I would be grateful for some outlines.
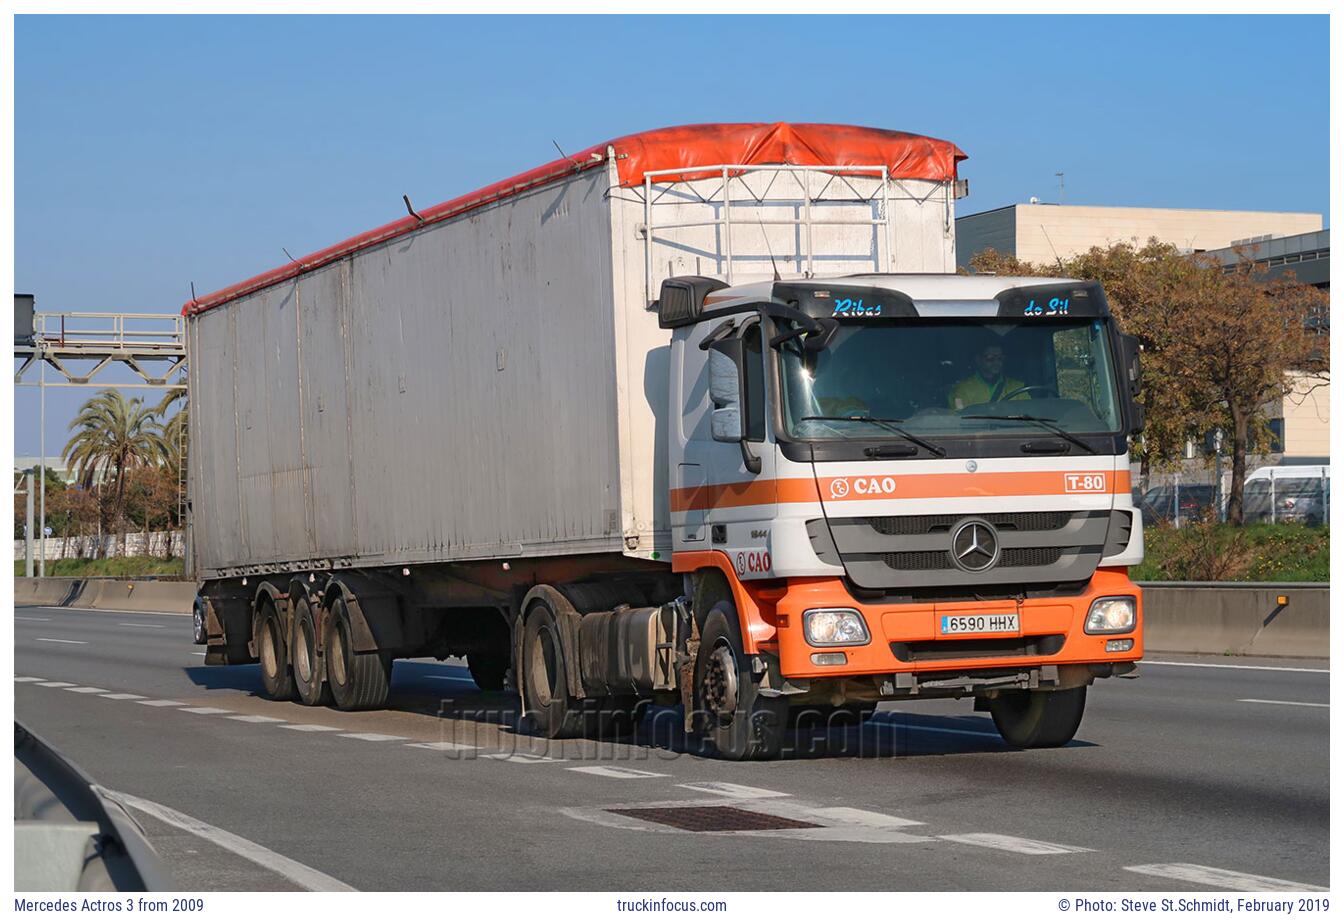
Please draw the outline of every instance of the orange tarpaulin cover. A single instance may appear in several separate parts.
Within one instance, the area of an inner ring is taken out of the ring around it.
[[[957,177],[957,165],[966,155],[951,142],[902,132],[843,125],[778,123],[712,124],[671,127],[633,134],[603,143],[427,209],[359,235],[232,286],[187,302],[182,313],[195,314],[325,265],[356,252],[560,178],[606,164],[609,147],[614,153],[621,186],[642,185],[647,172],[702,166],[786,164],[805,166],[883,166],[891,178],[949,181]],[[667,181],[697,178],[693,170],[660,180]]]

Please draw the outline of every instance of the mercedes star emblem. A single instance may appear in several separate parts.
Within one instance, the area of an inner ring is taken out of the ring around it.
[[[952,537],[952,559],[958,567],[968,572],[982,572],[990,568],[999,560],[999,541],[997,532],[988,522],[978,519],[971,519],[961,523],[954,531]]]

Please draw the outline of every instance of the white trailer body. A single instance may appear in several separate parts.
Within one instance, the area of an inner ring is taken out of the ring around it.
[[[612,142],[527,187],[411,228],[370,234],[300,261],[312,270],[285,269],[187,306],[190,354],[192,546],[197,574],[204,579],[289,571],[603,553],[666,561],[672,549],[668,512],[668,335],[649,308],[666,276],[697,274],[731,281],[859,272],[953,272],[953,179],[902,178],[891,163],[682,162],[644,171],[638,182],[621,181],[622,142]]]

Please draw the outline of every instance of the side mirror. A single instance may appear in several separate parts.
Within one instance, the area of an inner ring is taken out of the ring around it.
[[[744,363],[743,341],[739,338],[733,337],[713,342],[709,347],[709,391],[713,407],[711,415],[711,433],[714,440],[732,443],[743,441],[744,436],[742,417],[742,370]]]
[[[1128,335],[1121,335],[1121,341],[1125,375],[1131,396],[1137,396],[1142,391],[1142,375],[1140,359],[1141,347],[1139,341],[1136,337]]]

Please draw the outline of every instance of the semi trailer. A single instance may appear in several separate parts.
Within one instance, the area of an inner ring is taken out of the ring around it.
[[[1059,746],[1074,736],[1093,680],[1134,674],[1143,650],[1141,594],[1125,573],[1142,559],[1142,521],[1130,498],[1128,438],[1142,430],[1138,345],[1120,331],[1095,281],[955,275],[954,202],[966,192],[954,143],[900,132],[837,125],[749,124],[675,127],[617,138],[470,194],[408,216],[186,305],[190,373],[189,537],[210,666],[258,662],[267,696],[347,709],[383,707],[397,658],[464,656],[480,688],[517,687],[528,723],[550,738],[628,729],[647,703],[682,705],[686,725],[726,759],[774,757],[799,711],[862,715],[883,700],[971,698],[1015,747]]]

